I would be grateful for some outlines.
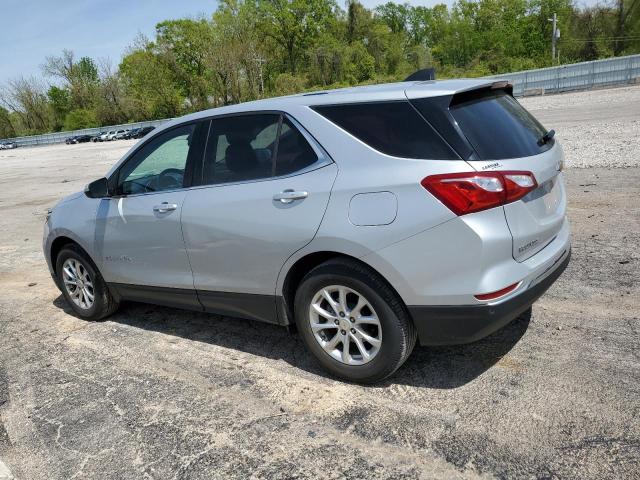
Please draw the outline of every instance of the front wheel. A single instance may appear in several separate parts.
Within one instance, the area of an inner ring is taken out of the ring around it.
[[[308,273],[301,282],[295,297],[295,315],[297,327],[306,345],[322,366],[334,375],[346,380],[364,383],[371,383],[379,381],[394,373],[410,355],[416,340],[416,331],[403,303],[387,283],[375,272],[357,262],[344,259],[336,259],[323,263]]]
[[[118,303],[113,297],[100,273],[83,251],[75,245],[68,245],[62,249],[58,255],[56,263],[56,272],[59,285],[68,304],[79,317],[89,320],[99,320],[117,311]]]

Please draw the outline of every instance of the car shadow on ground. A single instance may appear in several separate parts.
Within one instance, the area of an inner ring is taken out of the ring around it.
[[[308,352],[299,336],[280,326],[235,318],[124,301],[121,307],[108,321],[218,346],[272,359],[283,360],[295,367],[319,376],[330,378],[317,364]],[[394,383],[426,388],[453,389],[467,384],[489,369],[513,348],[526,331],[531,319],[531,309],[505,327],[482,340],[466,345],[439,347],[416,347],[404,365],[387,380],[375,386],[384,387]],[[52,304],[71,315],[75,315],[61,294]]]

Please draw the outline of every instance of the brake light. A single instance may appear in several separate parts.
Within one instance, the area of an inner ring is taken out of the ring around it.
[[[421,181],[421,185],[457,215],[463,215],[492,208],[516,201],[523,197],[538,186],[533,173],[524,171],[492,171],[490,172],[477,172],[445,174],[428,176]]]

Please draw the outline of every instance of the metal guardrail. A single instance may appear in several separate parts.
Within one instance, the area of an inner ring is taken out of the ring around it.
[[[633,83],[640,83],[640,55],[632,55],[545,68],[490,76],[483,78],[494,78],[507,79],[514,85],[514,96],[537,95]],[[31,146],[61,143],[69,136],[86,134],[94,135],[100,132],[149,126],[157,126],[171,119],[162,119],[151,121],[79,130],[5,139],[1,141],[14,141],[20,146]]]
[[[640,55],[633,55],[558,66],[491,76],[484,78],[494,78],[507,79],[514,85],[514,96],[536,95],[554,93],[633,83],[640,83]]]
[[[93,128],[62,132],[57,132],[39,135],[27,136],[4,139],[0,141],[9,141],[16,142],[19,147],[45,145],[51,144],[64,143],[67,138],[71,136],[84,135],[96,135],[101,132],[117,130],[129,130],[134,128],[150,126],[156,127],[170,120],[171,119],[156,120],[133,123]]]

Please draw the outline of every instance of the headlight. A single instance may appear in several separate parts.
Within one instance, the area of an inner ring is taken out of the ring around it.
[[[48,221],[50,217],[52,212],[52,208],[48,208],[46,212],[45,218],[45,222],[49,222]]]

